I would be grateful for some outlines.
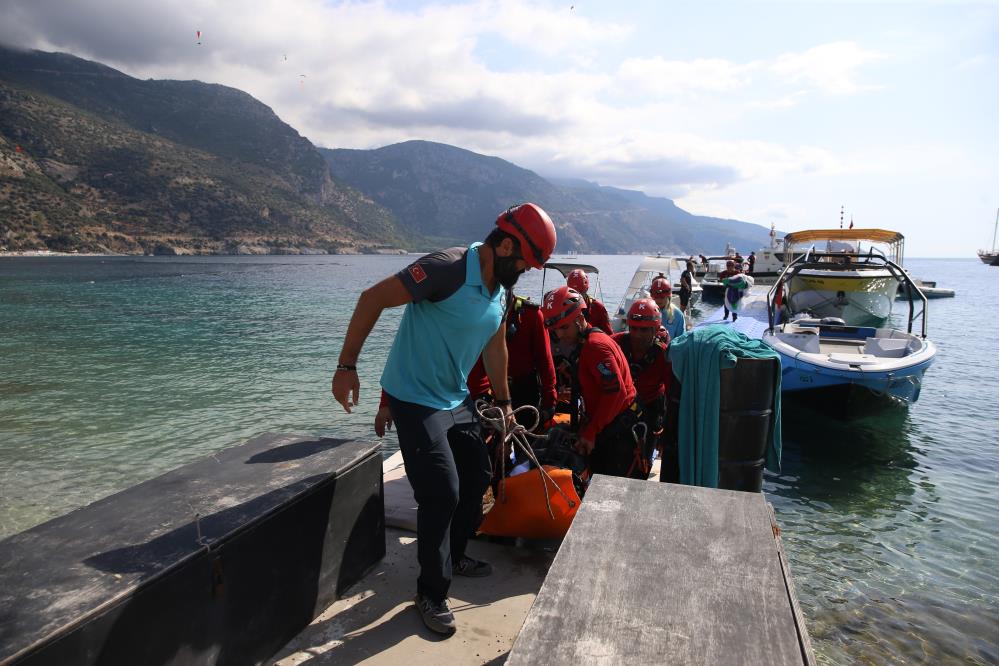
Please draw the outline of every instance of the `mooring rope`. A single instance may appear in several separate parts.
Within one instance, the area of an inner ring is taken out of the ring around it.
[[[476,402],[475,407],[480,419],[495,431],[500,437],[499,449],[501,462],[500,496],[497,501],[505,501],[506,459],[506,448],[509,443],[520,449],[524,454],[537,468],[541,476],[549,515],[554,521],[555,517],[551,505],[548,485],[549,481],[572,509],[577,504],[566,494],[539,462],[528,439],[545,439],[546,435],[538,435],[533,432],[540,424],[540,415],[538,409],[530,405],[524,405],[512,411],[513,427],[508,429],[509,420],[501,407],[491,405],[486,401],[481,399]],[[533,423],[529,429],[515,420],[516,415],[526,410],[533,415]]]

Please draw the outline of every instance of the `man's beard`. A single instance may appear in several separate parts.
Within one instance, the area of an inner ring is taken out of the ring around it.
[[[523,271],[517,269],[518,258],[514,256],[504,257],[494,255],[493,273],[497,281],[506,289],[510,290],[514,287]]]

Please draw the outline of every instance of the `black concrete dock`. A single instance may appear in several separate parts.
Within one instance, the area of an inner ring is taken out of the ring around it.
[[[185,466],[16,535],[0,541],[0,664],[258,664],[282,647],[349,586],[362,578],[386,553],[380,446],[372,442],[265,435]]]

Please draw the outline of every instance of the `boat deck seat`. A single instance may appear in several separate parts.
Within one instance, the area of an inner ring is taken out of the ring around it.
[[[821,353],[826,354],[848,354],[859,355],[864,354],[864,341],[851,339],[831,339],[821,338],[819,346]]]
[[[870,337],[865,341],[864,348],[864,353],[883,358],[901,358],[907,355],[908,352],[909,340],[905,338],[886,338]]]
[[[776,334],[777,339],[805,353],[819,353],[820,349],[819,336],[812,332],[798,332],[790,333],[780,332]]]

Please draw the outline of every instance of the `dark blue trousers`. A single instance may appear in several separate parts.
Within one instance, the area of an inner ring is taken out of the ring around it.
[[[435,601],[446,599],[452,576],[452,557],[456,560],[464,556],[467,543],[481,514],[481,502],[491,477],[491,465],[479,422],[470,398],[454,410],[441,410],[398,400],[389,395],[388,402],[397,433],[407,475],[412,486],[418,507],[417,522],[417,542],[420,573],[417,582],[417,591]]]

